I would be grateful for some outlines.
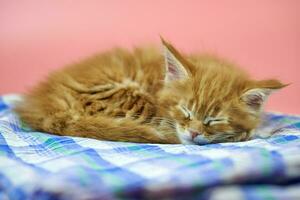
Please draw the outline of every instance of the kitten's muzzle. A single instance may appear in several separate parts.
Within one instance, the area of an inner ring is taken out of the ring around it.
[[[192,139],[196,138],[199,134],[200,136],[200,133],[196,131],[191,131],[190,129],[189,133],[190,132]]]
[[[194,140],[194,138],[195,138],[202,133],[199,132],[194,130],[189,130],[192,140]]]
[[[202,145],[209,144],[210,142],[209,140],[205,138],[205,136],[198,131],[191,129],[190,128],[189,132],[192,139],[196,144]]]

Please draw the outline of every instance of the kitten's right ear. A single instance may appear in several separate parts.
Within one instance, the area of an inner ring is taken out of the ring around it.
[[[182,57],[179,53],[172,45],[168,43],[161,37],[161,42],[162,40],[164,54],[166,71],[165,72],[165,81],[167,82],[175,80],[179,80],[188,78],[189,75],[188,72],[184,66],[182,62],[183,58]]]

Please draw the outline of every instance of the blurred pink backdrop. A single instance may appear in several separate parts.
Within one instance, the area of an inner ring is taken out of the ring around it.
[[[269,100],[267,106],[268,110],[300,114],[300,82],[298,69],[300,65],[300,1],[294,0],[262,0],[258,1],[248,0],[229,0],[219,1],[215,0],[187,1],[182,0],[158,1],[124,0],[97,1],[89,0],[68,1],[56,0],[34,1],[0,0],[0,94],[23,92],[39,81],[50,71],[100,51],[116,46],[130,47],[142,44],[159,44],[159,33],[184,52],[200,51],[214,52],[238,63],[256,78],[278,78],[286,83],[293,83],[290,86],[274,94]]]

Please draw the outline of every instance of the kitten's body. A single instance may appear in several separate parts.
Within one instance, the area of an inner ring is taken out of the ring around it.
[[[39,85],[30,93],[25,98],[24,104],[17,108],[22,120],[26,122],[33,128],[39,130],[61,135],[67,135],[91,137],[99,139],[123,141],[144,142],[178,142],[175,137],[175,140],[166,141],[157,133],[153,127],[149,126],[150,118],[154,116],[159,117],[157,106],[156,97],[157,92],[161,89],[163,77],[163,57],[152,49],[141,49],[137,50],[133,53],[120,49],[116,49],[111,51],[91,58],[50,75],[49,80]]]
[[[245,103],[239,102],[243,93],[254,88],[262,88],[275,89],[284,86],[277,81],[272,80],[257,82],[252,81],[240,70],[222,60],[209,56],[194,56],[184,59],[171,45],[164,43],[169,55],[165,55],[167,66],[164,58],[159,51],[152,49],[137,49],[132,52],[120,49],[116,49],[91,58],[51,74],[47,80],[36,87],[26,96],[22,104],[18,105],[16,110],[20,115],[21,119],[35,129],[61,135],[88,137],[105,140],[139,142],[162,143],[183,143],[196,142],[197,137],[201,132],[207,138],[212,137],[211,141],[223,141],[219,138],[213,138],[215,134],[228,133],[232,138],[236,128],[247,133],[241,133],[227,141],[239,141],[249,137],[250,132],[259,122],[259,116],[260,110],[253,111],[245,107]],[[214,128],[207,126],[207,120],[220,117],[224,115],[231,116],[229,121],[219,124],[215,123]]]

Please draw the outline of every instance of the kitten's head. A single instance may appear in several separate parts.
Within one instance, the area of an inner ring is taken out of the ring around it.
[[[229,142],[248,140],[252,131],[259,124],[263,106],[268,97],[272,92],[285,86],[277,80],[267,80],[257,81],[249,79],[247,75],[241,70],[222,60],[209,56],[184,58],[173,46],[163,40],[163,45],[165,56],[165,74],[164,87],[159,94],[159,98],[161,109],[166,108],[166,115],[173,120],[179,140],[183,143],[196,143],[201,144],[221,142]]]

